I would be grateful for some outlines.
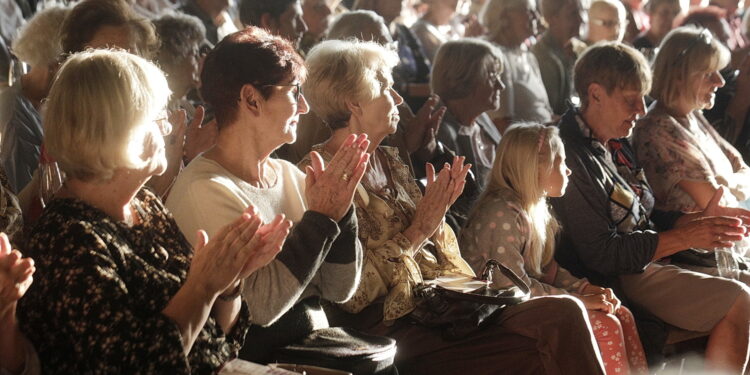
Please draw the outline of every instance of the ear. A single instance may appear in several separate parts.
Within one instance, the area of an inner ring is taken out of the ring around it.
[[[358,115],[356,116],[361,116],[363,112],[361,107],[359,103],[355,103],[351,101],[347,100],[346,103],[347,108],[351,114],[353,116]]]
[[[256,116],[259,115],[262,102],[262,97],[257,89],[253,85],[249,84],[246,84],[241,87],[240,93],[239,106],[247,109]]]
[[[257,25],[260,27],[267,30],[272,34],[276,34],[276,31],[278,31],[278,24],[277,20],[272,17],[270,13],[263,13],[260,18],[260,25]]]
[[[603,99],[603,95],[607,93],[604,87],[597,83],[591,83],[588,88],[588,101],[590,104],[599,103]]]

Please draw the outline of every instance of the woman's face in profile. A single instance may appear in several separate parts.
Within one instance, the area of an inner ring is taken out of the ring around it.
[[[358,129],[371,136],[371,139],[378,135],[386,136],[395,132],[400,119],[397,106],[403,103],[403,98],[392,88],[393,80],[380,78],[380,89],[377,96],[368,102],[360,103],[361,113],[361,117],[358,122],[363,129]]]
[[[299,115],[307,113],[309,109],[307,102],[300,90],[301,83],[296,77],[295,80],[285,84],[271,85],[271,94],[267,99],[263,100],[260,123],[264,128],[260,134],[269,139],[277,142],[277,148],[286,143],[294,143],[296,139],[297,130],[296,130],[299,119]]]

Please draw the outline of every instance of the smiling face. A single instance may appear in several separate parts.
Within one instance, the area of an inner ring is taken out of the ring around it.
[[[598,5],[591,8],[589,12],[588,37],[588,42],[595,43],[601,41],[620,41],[623,30],[620,17],[617,8],[606,3],[595,3]]]
[[[265,100],[262,115],[264,118],[259,123],[268,126],[268,130],[262,130],[261,134],[270,138],[278,138],[278,145],[280,146],[285,143],[294,143],[296,140],[296,129],[300,115],[308,112],[309,108],[306,100],[302,94],[298,92],[297,81],[276,86],[272,86],[272,91],[270,96]]]
[[[475,103],[481,107],[482,113],[486,111],[494,111],[499,109],[500,107],[501,92],[505,89],[505,85],[502,82],[500,74],[501,74],[500,63],[496,60],[491,67],[488,67],[487,78],[485,79],[481,79],[474,92],[474,96],[472,102]]]
[[[698,72],[693,74],[694,85],[694,89],[687,92],[693,96],[693,104],[692,108],[695,110],[709,109],[713,108],[717,89],[724,86],[725,82],[720,72],[716,70],[707,70],[709,71]]]

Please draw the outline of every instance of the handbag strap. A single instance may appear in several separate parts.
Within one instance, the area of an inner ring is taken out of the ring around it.
[[[499,269],[503,274],[505,276],[526,295],[530,295],[530,289],[528,285],[518,276],[510,269],[501,263],[494,259],[489,259],[486,263],[484,268],[481,274],[481,279],[488,282],[488,283],[492,283],[493,279],[493,273],[495,269]]]

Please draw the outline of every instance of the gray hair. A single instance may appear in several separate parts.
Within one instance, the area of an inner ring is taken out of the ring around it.
[[[200,46],[204,42],[206,30],[202,22],[195,16],[180,13],[168,12],[153,21],[157,34],[161,41],[161,45],[157,55],[157,60],[159,64],[168,68],[173,67],[193,53],[195,48]]]
[[[430,84],[432,91],[444,99],[454,99],[465,98],[472,94],[475,87],[482,81],[489,79],[490,69],[495,68],[499,74],[502,70],[502,52],[492,44],[484,40],[473,38],[465,38],[444,43],[439,49],[434,61]]]
[[[328,31],[326,39],[334,39],[341,40],[354,38],[362,40],[368,40],[365,33],[370,32],[374,33],[379,28],[384,28],[387,32],[387,27],[383,18],[376,13],[370,10],[357,10],[343,13],[335,18]]]
[[[24,25],[19,31],[17,36],[12,43],[12,50],[19,59],[27,63],[33,67],[45,67],[56,62],[59,56],[62,52],[61,41],[61,27],[65,18],[70,11],[71,7],[56,6],[45,9],[39,12]]]
[[[509,11],[526,7],[530,5],[536,10],[536,0],[487,0],[482,9],[479,16],[482,25],[486,27],[488,31],[487,36],[489,40],[498,40],[507,36],[508,31],[507,26],[509,25],[508,16]]]

